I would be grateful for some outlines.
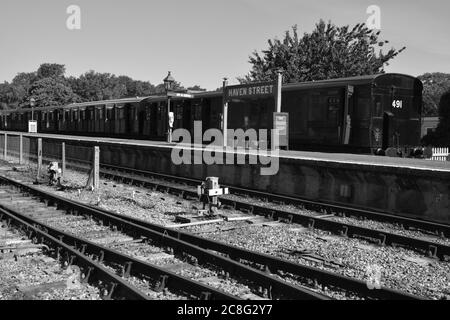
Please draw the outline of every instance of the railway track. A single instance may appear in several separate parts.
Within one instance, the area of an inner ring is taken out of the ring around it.
[[[0,180],[3,185],[14,186],[13,194],[17,197],[25,197],[24,201],[29,201],[30,196],[43,201],[47,204],[65,210],[57,214],[61,216],[66,210],[73,214],[81,214],[107,225],[117,228],[127,235],[133,234],[131,241],[144,238],[146,243],[157,244],[169,249],[168,251],[193,258],[199,265],[212,264],[230,276],[238,274],[258,287],[257,292],[269,298],[320,299],[326,299],[327,297],[311,290],[313,288],[341,291],[359,297],[377,299],[420,299],[418,297],[394,290],[386,288],[375,290],[370,290],[365,281],[358,280],[312,267],[296,264],[287,260],[247,250],[215,241],[203,238],[187,233],[181,232],[96,208],[57,196],[1,176]],[[78,238],[71,234],[64,233],[62,238],[67,245],[74,246],[80,250],[97,256],[109,249],[84,239]],[[16,208],[12,208],[2,204],[3,209],[17,218],[29,223],[36,223],[46,230],[50,236],[61,236],[61,232],[41,221],[35,222],[31,216],[18,213]],[[140,270],[135,261],[128,267],[132,257],[128,256],[119,256],[117,252],[110,255],[103,255],[103,260],[107,256],[114,260],[118,260],[126,274]],[[159,277],[164,284],[174,276],[160,270]],[[290,279],[291,284],[281,278]],[[201,292],[209,292],[205,289]]]
[[[380,211],[351,206],[345,206],[334,203],[287,196],[227,185],[222,187],[228,187],[231,195],[250,197],[270,203],[292,205],[296,206],[300,209],[305,209],[339,217],[349,217],[393,224],[403,229],[422,232],[426,235],[437,236],[443,239],[450,238],[450,225],[436,222],[385,213]],[[284,210],[280,210],[262,205],[256,205],[248,201],[219,197],[222,204],[228,205],[235,209],[258,215],[263,215],[278,220],[297,223],[348,236],[366,236],[382,244],[404,245],[410,248],[416,248],[430,256],[445,259],[445,255],[449,256],[449,252],[446,248],[437,252],[438,247],[431,241],[421,241],[411,237],[397,237],[386,232],[373,230],[368,228],[360,228],[317,217],[305,216]],[[140,185],[148,185],[155,189],[195,198],[197,197],[196,189],[203,181],[196,179],[133,169],[109,165],[101,164],[101,174],[106,177]],[[90,162],[77,159],[69,159],[67,166],[75,169],[90,170]],[[46,161],[58,161],[57,157],[46,157]],[[148,179],[161,180],[170,184],[159,183]],[[28,155],[31,159],[36,160],[35,155]]]
[[[372,212],[375,220],[394,223],[404,227],[446,237],[450,236],[450,226],[448,225],[408,218],[378,213],[360,209],[349,208],[316,202],[306,201],[244,189],[229,187],[232,194],[243,194],[259,198],[263,197],[267,202],[271,196],[276,203],[294,203],[302,209],[316,210],[326,213],[325,217],[305,215],[261,204],[256,204],[252,201],[226,197],[219,197],[222,204],[236,210],[240,210],[250,214],[263,216],[271,219],[289,223],[295,223],[311,228],[315,228],[348,237],[362,238],[380,245],[400,246],[405,248],[414,250],[430,257],[448,261],[450,257],[450,246],[429,240],[412,237],[337,221],[330,220],[329,216],[335,215],[340,216],[354,216],[372,219]],[[151,188],[158,191],[167,192],[187,198],[198,199],[197,190],[191,186],[198,186],[201,182],[197,180],[155,173],[138,171],[110,166],[102,165],[101,174],[107,178],[123,182]],[[165,181],[156,181],[161,179]]]
[[[50,248],[44,244],[35,244],[17,229],[6,227],[7,221],[0,221],[0,277],[1,281],[0,290],[0,300],[30,300],[43,299],[47,300],[66,299],[79,299],[96,300],[100,299],[99,289],[80,282],[79,268],[75,267],[64,268],[58,260],[48,255]]]
[[[242,291],[247,284],[262,298],[305,299],[330,299],[324,295],[288,282],[225,257],[196,246],[126,221],[104,213],[100,213],[76,203],[55,198],[50,194],[37,192],[22,185],[15,184],[15,190],[4,189],[0,201],[1,212],[7,218],[37,226],[41,237],[43,232],[72,248],[69,256],[73,255],[73,250],[78,251],[77,259],[82,255],[92,256],[111,267],[123,277],[127,278],[132,276],[146,283],[151,279],[155,280],[154,291],[158,292],[167,288],[176,292],[186,292],[197,298],[218,299],[236,299],[243,297]],[[144,260],[156,260],[155,253],[172,262],[159,266]],[[204,278],[222,281],[214,287],[201,282]],[[229,286],[232,293],[221,291],[220,286]],[[7,181],[1,178],[3,184],[11,185],[12,181]],[[195,277],[199,278],[198,273],[202,277],[198,280],[191,280]],[[145,285],[139,283],[142,292]],[[154,251],[157,247],[167,249]],[[124,235],[133,235],[125,240]],[[126,287],[121,282],[119,287]],[[250,290],[243,292],[248,295]],[[21,194],[25,191],[26,195]]]

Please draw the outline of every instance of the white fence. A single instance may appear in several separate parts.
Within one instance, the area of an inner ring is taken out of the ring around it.
[[[449,148],[432,148],[432,157],[427,160],[444,161],[450,161]]]

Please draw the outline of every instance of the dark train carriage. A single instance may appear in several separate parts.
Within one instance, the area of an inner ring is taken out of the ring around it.
[[[289,148],[296,150],[312,150],[346,152],[374,152],[382,155],[386,149],[392,154],[404,148],[419,146],[422,96],[422,84],[417,78],[399,74],[381,74],[283,85],[281,111],[289,113]],[[132,98],[74,104],[60,108],[35,108],[34,117],[38,124],[38,132],[73,134],[140,139],[163,140],[167,139],[168,119],[166,95],[140,98]],[[203,134],[209,128],[223,129],[222,92],[194,93],[190,98],[175,97],[171,98],[171,110],[174,114],[174,129],[185,128],[194,134],[194,121],[202,121]],[[275,98],[272,97],[233,99],[228,102],[228,129],[271,129],[273,125],[273,113],[275,109]],[[12,111],[1,111],[0,129],[27,131],[27,122],[31,117],[30,109]]]
[[[422,84],[417,78],[398,74],[383,74],[366,76],[284,85],[282,96],[282,112],[289,112],[290,122],[290,148],[315,150],[371,152],[378,149],[401,148],[416,146],[420,144],[420,123],[422,92]]]
[[[171,98],[170,106],[170,110],[174,115],[173,130],[183,128],[190,131],[193,137],[194,121],[202,121],[202,131],[212,128],[220,129],[222,120],[222,97],[220,93],[213,93],[203,93],[199,95],[191,98],[183,98],[179,97]],[[141,107],[144,112],[144,119],[139,122],[139,127],[142,133],[141,137],[157,140],[163,140],[167,139],[168,123],[167,97],[160,96],[158,97],[151,97],[141,103]]]
[[[372,90],[372,108],[373,112],[372,121],[372,145],[385,150],[390,147],[398,148],[406,146],[416,146],[420,140],[421,113],[422,105],[422,83],[416,78],[404,75],[390,74],[385,74],[374,79]],[[381,137],[376,138],[375,133],[382,131]]]
[[[228,129],[242,129],[246,131],[249,129],[255,129],[256,131],[258,141],[263,142],[265,145],[272,128],[273,117],[272,115],[274,111],[275,101],[274,97],[268,98],[244,99],[233,99],[229,101],[228,106],[229,109],[228,114]],[[243,147],[243,145],[236,144],[233,140],[234,137],[228,135],[228,141],[227,145],[236,147],[238,146]],[[260,136],[260,129],[266,129],[266,135]]]
[[[64,110],[63,117],[58,120],[58,132],[69,134],[86,134],[94,136],[105,136],[139,138],[140,131],[140,112],[141,108],[139,104],[144,98],[131,98],[127,99],[123,99],[72,104],[59,109]]]

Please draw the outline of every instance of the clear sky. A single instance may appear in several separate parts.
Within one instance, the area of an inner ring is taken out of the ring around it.
[[[381,9],[381,36],[396,48],[407,47],[387,68],[387,72],[397,72],[417,75],[427,72],[450,72],[450,0],[226,0],[177,0],[173,1],[135,0],[0,0],[0,82],[9,81],[19,72],[35,71],[41,63],[48,62],[66,64],[67,75],[79,75],[91,69],[100,72],[108,72],[158,84],[166,75],[168,70],[173,71],[173,76],[185,86],[197,84],[212,90],[220,86],[222,77],[228,76],[232,83],[236,83],[235,78],[249,72],[248,56],[255,50],[259,51],[267,47],[267,39],[281,36],[296,23],[300,32],[310,32],[321,18],[339,25],[365,22],[369,15],[365,12],[369,5],[378,5]],[[69,5],[78,5],[81,9],[81,30],[68,30],[66,26],[67,15],[66,10]]]

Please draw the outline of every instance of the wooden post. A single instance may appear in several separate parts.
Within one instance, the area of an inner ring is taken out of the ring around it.
[[[4,159],[6,162],[7,158],[7,133],[5,133],[4,136]]]
[[[19,164],[23,164],[23,136],[21,133],[19,136]]]
[[[228,114],[228,102],[225,91],[228,84],[228,79],[224,77],[223,82],[223,128],[223,147],[227,147],[227,134],[228,126],[227,128]]]
[[[100,167],[99,165],[100,159],[100,149],[97,145],[94,149],[94,162],[93,166],[94,174],[93,181],[94,185],[94,189],[98,190],[99,186],[100,179],[99,178],[100,174],[99,176]]]
[[[42,168],[42,138],[38,138],[38,148],[37,152],[38,158],[37,178],[37,180],[40,176]]]
[[[66,169],[66,163],[65,146],[65,142],[62,142],[62,156],[61,173],[61,178],[64,178],[64,176]]]
[[[97,145],[94,148],[94,155],[91,169],[89,175],[88,182],[87,180],[86,188],[91,188],[91,190],[94,190],[99,188],[99,181],[100,183],[99,174],[100,168],[99,164],[100,160],[100,149]]]

